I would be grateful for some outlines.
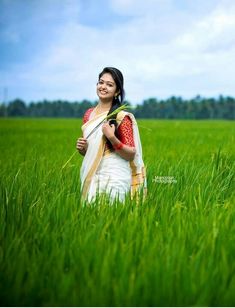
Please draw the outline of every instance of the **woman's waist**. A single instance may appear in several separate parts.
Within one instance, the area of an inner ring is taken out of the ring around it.
[[[103,167],[113,169],[118,169],[123,168],[128,170],[130,169],[130,165],[129,161],[128,161],[121,157],[115,152],[109,152],[108,154],[103,156],[101,160],[100,165],[99,167],[101,168]]]

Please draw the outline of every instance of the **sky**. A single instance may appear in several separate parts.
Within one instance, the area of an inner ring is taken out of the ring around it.
[[[145,99],[152,97],[164,99],[174,95],[186,98],[192,98],[198,95],[205,97],[217,97],[221,95],[235,96],[235,0],[229,0],[41,0],[0,0],[0,101],[6,103],[16,98],[22,99],[27,103],[32,101],[61,99],[71,101],[96,100],[96,83],[100,72],[107,66],[116,67],[122,71],[127,100],[134,104],[140,103]]]

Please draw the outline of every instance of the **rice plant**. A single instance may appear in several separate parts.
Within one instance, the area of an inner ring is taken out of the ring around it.
[[[127,198],[124,204],[116,202],[111,207],[107,198],[97,199],[95,203],[84,207],[80,202],[80,186],[79,171],[83,157],[77,154],[62,168],[74,151],[77,137],[81,134],[81,120],[69,119],[1,119],[0,123],[1,131],[0,150],[1,169],[0,173],[1,197],[0,218],[0,296],[2,305],[11,306],[235,306],[235,209],[234,168],[235,154],[234,147],[235,123],[227,121],[148,120],[138,120],[147,172],[148,194],[144,202],[137,204]]]

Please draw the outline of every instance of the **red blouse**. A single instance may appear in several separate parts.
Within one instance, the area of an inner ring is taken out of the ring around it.
[[[122,143],[131,147],[135,147],[133,133],[132,122],[129,116],[125,116],[120,124],[117,129],[119,137],[119,139]],[[83,124],[85,124],[89,119],[90,115],[94,108],[89,108],[85,113],[83,119]]]
[[[83,124],[85,124],[89,119],[90,115],[94,108],[89,108],[85,113],[83,119]]]

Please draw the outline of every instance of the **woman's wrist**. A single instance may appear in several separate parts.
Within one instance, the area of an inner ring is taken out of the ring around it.
[[[78,150],[80,154],[84,156],[86,154],[86,150],[85,149],[81,149],[79,150]]]
[[[117,150],[115,151],[120,150],[123,148],[124,144],[120,141],[118,143],[114,144],[113,145],[114,150]]]
[[[110,143],[111,141],[112,146],[114,149],[115,150],[119,150],[123,148],[124,145],[115,135],[110,138],[109,139]]]
[[[106,138],[112,143],[112,144],[118,141],[119,141],[115,135],[114,134],[109,137]]]

